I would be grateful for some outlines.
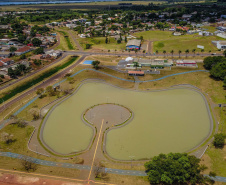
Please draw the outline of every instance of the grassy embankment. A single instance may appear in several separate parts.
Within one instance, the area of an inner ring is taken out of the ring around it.
[[[27,143],[33,131],[33,127],[31,126],[26,126],[25,128],[21,128],[16,125],[11,124],[0,130],[0,134],[1,136],[4,132],[5,133],[13,134],[13,142],[9,144],[5,144],[5,142],[1,141],[0,140],[0,144],[1,148],[0,151],[8,152],[12,152],[21,154],[28,155],[33,157],[40,158],[47,160],[51,160],[56,161],[56,158],[55,160],[51,158],[44,157],[33,153],[29,151],[27,147]],[[37,173],[44,174],[61,176],[66,177],[76,177],[79,175],[80,171],[75,169],[70,169],[59,167],[50,167],[41,165],[37,165],[39,166],[35,172]],[[7,169],[11,169],[15,168],[20,171],[25,171],[19,159],[15,159],[7,157],[0,157],[0,160],[1,168]],[[63,161],[58,159],[58,161],[63,162]],[[64,162],[69,162],[67,161],[63,160]],[[73,160],[69,161],[73,163]]]
[[[70,38],[70,37],[65,31],[57,30],[60,34],[60,42],[63,42],[55,49],[59,49],[66,50],[64,49],[69,50],[74,50],[75,48],[74,44],[71,42],[72,38]],[[64,42],[64,41],[66,42],[66,47]]]

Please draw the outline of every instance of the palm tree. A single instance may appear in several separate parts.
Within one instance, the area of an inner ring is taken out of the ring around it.
[[[165,57],[166,52],[167,51],[163,50],[164,56]]]
[[[209,50],[209,53],[211,53],[211,50]]]
[[[180,58],[180,54],[183,52],[180,50],[178,51],[179,55],[179,59]]]
[[[194,57],[195,55],[196,49],[193,49],[192,52],[194,53]]]
[[[186,59],[187,57],[188,52],[189,54],[189,50],[188,48],[185,52],[186,54]]]
[[[158,54],[158,50],[156,50],[156,54]]]
[[[174,51],[175,50],[171,50],[172,57],[173,57]]]
[[[204,49],[201,49],[202,54],[204,51]]]

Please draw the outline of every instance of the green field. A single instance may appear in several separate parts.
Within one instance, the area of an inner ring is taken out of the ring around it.
[[[88,44],[92,44],[91,49],[94,50],[103,50],[107,52],[108,52],[109,49],[111,52],[115,52],[115,50],[119,51],[127,49],[126,48],[126,44],[123,40],[121,44],[119,44],[117,43],[117,39],[116,41],[113,37],[109,37],[110,41],[110,43],[106,44],[105,41],[105,37],[96,37],[92,38],[82,38],[78,39],[79,42],[81,46],[85,49],[85,45]]]
[[[201,45],[204,46],[204,52],[207,53],[210,51],[213,52],[219,52],[217,48],[212,44],[212,41],[217,40],[226,40],[216,36],[200,36],[197,34],[190,35],[174,36],[173,37],[172,32],[166,31],[145,31],[147,32],[143,32],[137,33],[134,35],[138,37],[143,36],[145,40],[149,40],[154,42],[153,47],[153,52],[156,52],[157,49],[161,54],[164,50],[171,56],[170,51],[174,49],[174,53],[178,55],[178,51],[181,50],[183,55],[188,48],[190,52],[191,54],[193,49],[196,49],[196,53],[201,52],[201,49],[197,49],[197,45]]]
[[[124,90],[100,83],[86,83],[80,88],[76,94],[64,101],[54,109],[47,119],[43,132],[43,138],[46,144],[55,151],[62,154],[68,154],[72,152],[83,150],[87,148],[93,135],[92,128],[84,124],[81,119],[83,112],[90,107],[97,104],[107,103],[113,103],[120,104],[132,110],[135,116],[129,124],[121,128],[114,129],[108,132],[106,140],[106,150],[112,158],[123,160],[129,160],[129,156],[135,156],[134,159],[150,158],[160,153],[177,152],[184,152],[189,150],[196,146],[207,137],[210,130],[210,121],[204,99],[200,94],[194,91],[186,89],[179,89],[155,92],[139,92]],[[173,104],[173,109],[171,108]]]

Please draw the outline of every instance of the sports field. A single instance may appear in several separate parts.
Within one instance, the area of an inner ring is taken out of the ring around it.
[[[106,103],[114,103],[122,105],[128,108],[133,112],[134,116],[131,122],[122,127],[116,127],[106,134],[106,150],[109,156],[115,159],[122,160],[130,160],[131,155],[135,159],[143,159],[152,157],[160,153],[177,152],[185,152],[195,147],[199,144],[207,137],[210,132],[211,126],[211,122],[205,101],[201,94],[195,91],[187,89],[173,89],[169,90],[148,92],[134,91],[117,88],[103,83],[84,83],[76,93],[61,103],[46,117],[46,121],[43,132],[43,138],[46,144],[55,151],[62,154],[68,154],[72,152],[84,150],[88,147],[93,137],[93,129],[89,126],[83,123],[81,118],[85,110],[86,110],[94,105]]]

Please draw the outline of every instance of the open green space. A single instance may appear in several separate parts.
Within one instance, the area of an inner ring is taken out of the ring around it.
[[[70,50],[74,50],[74,47],[70,40],[70,39],[67,33],[63,31],[57,31],[59,32],[63,35],[65,40],[67,44],[68,49]]]
[[[78,39],[79,42],[81,46],[85,49],[86,44],[92,44],[91,49],[96,50],[108,50],[106,51],[110,50],[112,52],[124,50],[126,49],[126,44],[123,40],[122,43],[118,44],[117,42],[118,41],[114,39],[116,38],[110,37],[109,38],[109,43],[107,44],[106,45],[105,40],[107,38],[103,37],[95,37],[93,38],[82,38]]]
[[[161,51],[161,54],[164,50],[168,53],[167,54],[171,56],[171,50],[174,50],[174,54],[178,55],[178,51],[181,50],[183,55],[188,48],[190,54],[193,54],[192,51],[194,48],[196,51],[196,53],[201,52],[201,49],[197,49],[197,45],[201,45],[204,46],[204,52],[207,53],[210,51],[213,52],[219,52],[217,48],[217,47],[212,44],[212,41],[221,40],[225,40],[225,39],[215,36],[199,36],[198,34],[175,36],[172,33],[174,32],[166,31],[148,31],[144,32],[139,32],[134,35],[138,37],[143,36],[145,40],[147,40],[154,41],[153,46],[153,52],[156,52],[157,49],[160,54]]]
[[[93,136],[93,132],[92,128],[82,122],[81,117],[84,111],[93,105],[105,103],[113,103],[120,104],[132,110],[134,114],[133,120],[128,124],[119,129],[119,127],[108,132],[106,138],[106,152],[113,158],[121,160],[129,160],[131,155],[136,159],[142,159],[152,157],[160,153],[179,152],[185,152],[195,147],[203,141],[208,136],[211,127],[211,123],[207,108],[204,100],[200,93],[186,89],[179,89],[151,92],[142,92],[125,90],[101,83],[86,83],[72,96],[64,101],[56,107],[46,119],[46,123],[43,132],[43,138],[46,144],[58,153],[67,154],[86,149],[89,145]]]

